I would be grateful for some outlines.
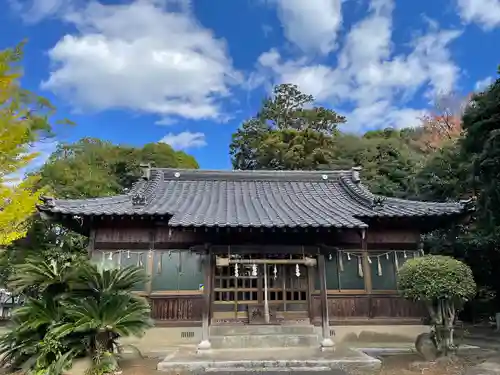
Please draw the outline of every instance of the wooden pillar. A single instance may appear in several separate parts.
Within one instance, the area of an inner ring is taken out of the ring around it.
[[[367,237],[367,233],[366,229],[361,229],[360,235],[361,237],[362,262],[365,285],[365,288],[367,295],[369,305],[368,318],[373,318],[372,305],[372,284],[371,269],[370,264],[368,260],[369,253],[368,252]]]
[[[368,260],[367,237],[366,233],[366,229],[362,229],[360,234],[361,236],[361,247],[362,253],[363,271],[365,283],[365,288],[367,293],[370,294],[372,293],[372,286],[371,269],[370,264]]]
[[[209,331],[211,294],[212,287],[211,283],[212,275],[212,265],[213,267],[212,257],[208,248],[203,256],[203,270],[204,274],[203,297],[202,324],[202,337],[201,342],[197,345],[198,352],[206,351],[211,349],[211,344],[209,338]]]
[[[318,254],[318,274],[320,282],[320,292],[321,306],[322,328],[322,337],[321,346],[322,350],[333,349],[334,345],[332,338],[331,340],[329,322],[327,292],[326,282],[326,278],[325,259],[323,254]]]
[[[148,276],[148,280],[145,286],[145,290],[147,295],[150,296],[152,292],[152,282],[154,266],[154,256],[156,237],[156,229],[154,229],[150,231],[149,236],[149,247],[147,260],[146,267],[146,272]]]
[[[87,247],[88,258],[91,259],[92,259],[93,253],[95,249],[95,245],[96,231],[95,229],[90,229],[89,240]]]

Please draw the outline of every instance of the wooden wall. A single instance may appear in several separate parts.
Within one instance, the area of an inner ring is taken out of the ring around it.
[[[272,249],[279,245],[312,246],[316,249],[325,244],[330,250],[322,249],[326,256],[336,248],[345,249],[361,249],[361,238],[359,230],[318,230],[301,231],[244,230],[180,230],[157,225],[146,220],[139,225],[138,222],[132,223],[124,221],[104,222],[96,228],[94,248],[101,251],[123,249],[157,250],[164,249],[174,249],[185,251],[205,252],[207,244],[223,246],[254,244],[256,248],[263,245],[270,245]],[[343,290],[329,291],[329,318],[332,324],[386,324],[395,323],[399,324],[420,322],[426,313],[422,306],[408,301],[398,296],[395,291],[371,291],[371,285],[363,290],[353,291]],[[150,290],[146,295],[151,304],[152,316],[159,324],[186,325],[201,325],[203,300],[202,292],[182,290],[176,291],[154,291]],[[418,246],[419,234],[416,226],[374,227],[367,232],[367,251],[381,251],[389,249],[416,250]],[[311,317],[317,324],[320,320],[320,304],[319,295],[313,278],[311,282],[311,299],[310,307]],[[371,273],[369,264],[364,264],[366,278]]]
[[[270,245],[293,245],[316,246],[320,244],[324,244],[345,249],[359,249],[361,241],[360,231],[352,229],[345,230],[327,229],[316,229],[304,230],[292,229],[284,230],[262,229],[264,230],[247,228],[239,229],[178,229],[165,226],[155,226],[151,223],[142,222],[143,228],[121,220],[118,226],[116,220],[112,226],[110,222],[97,227],[95,231],[95,248],[104,249],[116,249],[126,246],[130,248],[148,248],[152,242],[156,249],[181,248],[188,248],[194,246],[202,247],[206,244],[219,245],[265,244]],[[406,228],[391,228],[383,227],[371,229],[367,232],[367,241],[369,249],[386,249],[390,247],[402,250],[414,250],[418,244],[420,233],[417,227],[410,226]]]
[[[328,298],[328,305],[329,319],[332,324],[382,324],[392,322],[399,324],[407,323],[412,324],[423,322],[427,315],[423,305],[405,299],[395,294],[391,295],[330,295]],[[317,294],[312,296],[312,302],[313,320],[318,324],[321,320],[321,309],[320,298]]]
[[[182,325],[184,323],[201,324],[202,317],[203,297],[202,295],[172,295],[170,296],[153,296],[149,297],[151,309],[152,318],[161,323],[166,324],[170,323],[178,325]]]

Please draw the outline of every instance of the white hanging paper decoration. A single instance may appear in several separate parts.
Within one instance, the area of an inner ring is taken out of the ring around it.
[[[328,259],[331,260],[332,260],[332,256],[331,252],[328,256]]]
[[[369,255],[367,258],[369,264],[372,264],[372,261]]]
[[[130,259],[131,255],[130,257],[130,251],[131,250],[127,251],[127,259]]]
[[[377,256],[377,270],[378,276],[382,276],[382,269],[380,260],[380,256]]]
[[[347,253],[347,258],[349,262],[351,259],[350,253]]]
[[[239,277],[239,275],[238,264],[236,263],[234,267],[234,275],[235,277]]]
[[[361,257],[357,257],[358,259],[357,258],[358,264],[358,274],[360,278],[364,277],[363,269],[362,264],[362,259]]]
[[[300,265],[296,264],[296,269],[295,271],[296,277],[300,277],[300,271],[299,266]]]
[[[387,260],[389,260],[389,253],[386,253],[385,255]]]
[[[160,252],[159,257],[157,269],[157,273],[160,274],[162,273],[162,262],[163,252]]]
[[[112,261],[113,259],[113,252],[110,252],[109,255],[108,259]]]
[[[339,252],[338,255],[339,253],[339,267],[341,272],[345,271],[344,270],[343,257],[343,252]]]
[[[407,259],[407,254],[405,250],[403,253],[404,259]]]
[[[394,254],[394,261],[395,269],[398,270],[399,270],[399,263],[397,251],[395,251]]]
[[[258,265],[254,264],[252,266],[252,276],[257,276],[257,266]]]
[[[275,264],[273,269],[274,279],[278,278],[277,277],[277,268]]]
[[[148,254],[148,257],[151,258],[152,258],[153,254],[153,250],[150,250]]]

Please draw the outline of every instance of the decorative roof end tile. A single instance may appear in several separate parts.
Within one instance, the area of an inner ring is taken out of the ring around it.
[[[53,197],[43,196],[39,198],[43,203],[45,206],[50,207],[55,207],[55,199]]]
[[[146,204],[146,198],[144,194],[136,194],[132,196],[132,204],[134,207],[147,205]]]
[[[351,180],[355,183],[359,183],[361,180],[360,176],[360,172],[362,169],[362,167],[360,166],[356,166],[351,168]]]
[[[458,201],[463,206],[463,210],[467,212],[471,211],[475,211],[477,198],[476,196],[473,196],[468,199]]]
[[[145,180],[149,180],[151,176],[151,164],[149,163],[143,163],[139,165],[142,171],[142,175],[141,177]]]

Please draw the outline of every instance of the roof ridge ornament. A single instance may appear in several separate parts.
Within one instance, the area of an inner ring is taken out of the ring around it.
[[[149,180],[151,176],[151,164],[149,163],[142,163],[138,166],[140,167],[142,171],[142,175],[141,178],[145,180]]]
[[[355,183],[357,184],[358,183],[361,181],[360,174],[362,167],[360,166],[355,166],[351,168],[351,180]]]
[[[146,205],[146,197],[144,194],[140,193],[137,193],[132,196],[132,205],[135,206],[142,206]]]
[[[55,199],[54,197],[46,196],[41,196],[40,199],[44,204],[45,206],[50,207],[55,207]]]
[[[475,211],[476,207],[477,197],[475,196],[471,196],[471,197],[467,199],[463,199],[459,201],[459,205],[460,203],[463,207],[463,210],[467,212],[474,211]]]

